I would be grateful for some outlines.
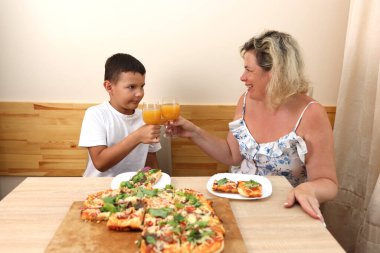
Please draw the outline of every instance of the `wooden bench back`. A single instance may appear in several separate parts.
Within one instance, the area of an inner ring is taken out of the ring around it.
[[[87,160],[87,150],[77,146],[82,122],[85,110],[94,104],[54,103],[1,102],[0,103],[0,176],[81,176],[86,166]],[[172,153],[172,176],[187,176],[191,175],[204,176],[226,171],[228,167],[210,158],[188,140],[177,138],[172,141],[171,149]],[[181,110],[182,115],[203,128],[218,136],[225,138],[228,130],[228,125],[234,114],[235,106],[199,105],[182,105]],[[335,107],[326,107],[332,126],[335,118]]]

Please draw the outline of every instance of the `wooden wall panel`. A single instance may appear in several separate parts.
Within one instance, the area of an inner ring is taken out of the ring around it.
[[[85,110],[93,104],[45,103],[0,102],[0,176],[82,176],[87,162],[87,150],[77,147],[81,125]],[[172,143],[172,172],[174,176],[205,176],[229,170],[227,166],[219,163],[209,157],[187,139],[173,138]],[[228,125],[234,114],[235,106],[201,105],[182,105],[181,110],[182,115],[201,127],[220,137],[225,138],[228,131]],[[332,126],[335,118],[335,107],[326,107]]]
[[[0,105],[0,175],[29,176],[81,176],[86,165],[87,161],[87,150],[77,147],[78,140],[82,121],[85,111],[91,104],[48,103],[34,103],[2,102]]]
[[[190,141],[186,139],[174,138],[172,141],[172,172],[173,176],[206,176],[227,171],[229,167],[220,163],[206,155],[206,154]],[[181,106],[181,115],[190,120],[200,127],[222,138],[226,138],[228,131],[228,124],[233,117],[235,110],[235,106]]]
[[[332,128],[334,128],[335,119],[336,111],[336,107],[334,106],[325,106],[326,111],[330,121]]]

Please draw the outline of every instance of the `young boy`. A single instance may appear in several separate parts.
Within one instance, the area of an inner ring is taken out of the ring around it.
[[[137,108],[144,95],[145,77],[146,70],[142,63],[132,56],[127,54],[116,54],[107,59],[105,66],[105,71],[104,86],[110,97],[110,101],[88,108],[86,112],[83,120],[79,143],[79,146],[88,148],[89,158],[87,168],[83,176],[91,176],[112,177],[124,172],[131,171],[135,171],[145,166],[149,166],[153,168],[158,168],[156,153],[161,147],[159,141],[160,129],[160,125],[144,125],[141,110]]]

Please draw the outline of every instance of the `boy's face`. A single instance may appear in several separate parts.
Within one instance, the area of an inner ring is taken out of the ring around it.
[[[105,80],[104,86],[110,96],[110,102],[113,107],[120,112],[124,114],[131,115],[138,106],[144,95],[145,76],[137,72],[122,72],[119,76],[118,80],[116,83]]]

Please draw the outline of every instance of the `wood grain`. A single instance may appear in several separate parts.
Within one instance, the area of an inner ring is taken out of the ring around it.
[[[85,111],[91,104],[48,103],[35,103],[1,102],[0,107],[0,175],[31,176],[77,176],[82,174],[87,162],[87,150],[77,147],[82,120]]]
[[[104,253],[111,252],[129,252],[134,253],[138,250],[135,245],[135,241],[141,238],[141,232],[132,231],[124,232],[111,231],[107,229],[105,222],[100,223],[84,221],[80,220],[80,209],[83,203],[80,200],[73,203],[65,217],[46,249],[45,253],[75,252],[79,253],[94,252]],[[239,252],[243,253],[247,252],[244,242],[233,213],[230,206],[228,199],[215,198],[211,199],[213,203],[213,207],[216,213],[222,220],[226,231],[224,252]]]
[[[77,146],[82,122],[85,110],[94,104],[52,103],[4,102],[0,102],[0,176],[81,176],[86,166],[87,160],[87,150]],[[176,176],[205,176],[227,171],[228,167],[210,158],[187,139],[172,139],[172,174]],[[233,117],[235,106],[213,105],[181,105],[181,112],[183,116],[215,135],[225,138],[228,131],[228,123]],[[326,108],[332,127],[335,119],[335,107],[331,106]]]
[[[111,185],[112,178],[64,177],[29,177],[0,201],[0,252],[25,253],[40,253],[44,251],[65,217],[73,202],[84,200],[88,194],[107,189]],[[270,197],[258,200],[229,200],[230,205],[248,252],[261,253],[322,253],[345,252],[323,225],[319,221],[308,216],[299,205],[295,205],[291,208],[284,208],[283,204],[287,195],[292,188],[286,178],[279,176],[269,176],[273,191]],[[176,188],[189,188],[199,191],[207,198],[216,198],[207,190],[206,185],[210,177],[172,177],[171,182]]]

